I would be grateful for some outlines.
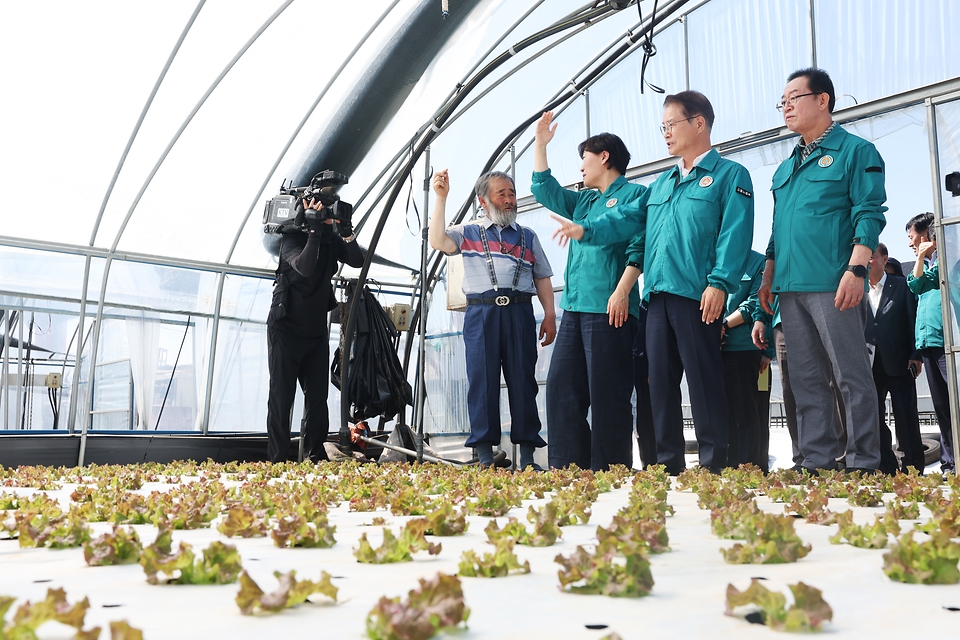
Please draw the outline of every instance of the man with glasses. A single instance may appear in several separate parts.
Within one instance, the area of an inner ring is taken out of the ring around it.
[[[791,383],[797,406],[799,450],[804,460],[796,466],[809,470],[836,469],[841,452],[830,424],[834,403],[828,373],[832,367],[843,398],[847,425],[846,470],[875,471],[880,463],[879,414],[868,352],[864,341],[865,309],[861,304],[866,288],[869,262],[885,223],[884,163],[874,145],[841,129],[831,118],[835,103],[834,86],[827,73],[818,69],[802,69],[790,75],[777,109],[782,111],[787,128],[802,136],[795,150],[776,170],[771,184],[774,197],[773,227],[759,299],[768,314],[774,295],[778,296],[784,337],[790,357]]]
[[[709,141],[715,113],[708,99],[700,92],[686,91],[665,97],[662,130],[669,154],[679,158],[677,165],[662,174],[639,199],[611,209],[610,214],[592,223],[589,241],[599,242],[612,233],[623,233],[633,219],[638,231],[646,228],[645,239],[640,236],[644,283],[644,299],[648,304],[646,334],[651,400],[658,462],[674,475],[686,468],[680,383],[685,372],[698,444],[700,465],[717,473],[726,465],[728,438],[728,413],[725,395],[721,351],[721,318],[727,296],[738,289],[752,243],[754,215],[752,184],[748,171],[738,163],[721,158]],[[625,297],[642,272],[637,266],[628,266],[615,291]],[[567,222],[559,232],[573,239],[583,238],[583,228]]]

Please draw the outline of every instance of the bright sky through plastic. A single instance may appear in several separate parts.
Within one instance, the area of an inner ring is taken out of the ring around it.
[[[0,195],[4,203],[2,235],[81,245],[87,244],[110,180],[149,93],[196,4],[194,0],[142,3],[108,0],[85,3],[52,0],[0,5],[0,85],[4,92],[0,130]],[[244,215],[254,205],[233,261],[244,265],[270,267],[271,258],[260,245],[259,230],[263,201],[273,194],[303,148],[346,97],[350,84],[379,52],[383,41],[419,0],[403,0],[331,90],[273,176],[267,176],[283,146],[325,82],[370,25],[389,4],[389,0],[359,2],[293,2],[240,59],[182,133],[140,201],[121,240],[119,250],[217,262],[222,262]],[[209,0],[202,8],[149,111],[105,211],[95,245],[109,248],[139,190],[175,133],[211,83],[257,29],[283,4],[280,0]],[[451,169],[452,201],[463,202],[479,170],[503,135],[565,85],[572,73],[637,20],[634,6],[565,43],[489,95],[433,144],[431,166]],[[341,195],[348,201],[359,197],[387,161],[431,114],[482,53],[532,2],[492,0],[464,26],[430,68]],[[912,122],[905,115],[877,145],[887,162],[889,221],[881,238],[895,258],[910,259],[902,227],[914,213],[932,209],[928,153],[922,134],[923,110],[918,109]],[[419,262],[419,229],[424,211],[422,159],[390,220],[377,253],[414,266]],[[559,118],[562,133],[550,150],[551,163],[569,177],[579,165],[575,147],[585,132],[582,103]],[[515,33],[508,36],[498,51],[583,5],[585,0],[549,0]],[[757,208],[754,248],[764,249],[770,228],[769,177],[776,165],[753,169]],[[664,48],[650,63],[648,74],[656,83],[677,63],[674,50]],[[668,93],[684,89],[663,80]],[[653,131],[660,120],[640,123]],[[261,195],[258,188],[269,177],[267,190]],[[529,182],[527,168],[517,181]],[[654,158],[666,152],[658,145]]]

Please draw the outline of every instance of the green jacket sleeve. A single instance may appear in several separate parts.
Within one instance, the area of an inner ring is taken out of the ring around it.
[[[879,236],[886,223],[884,213],[888,208],[882,205],[886,200],[884,166],[883,159],[871,143],[857,148],[852,166],[854,174],[850,182],[850,197],[853,204],[851,214],[854,231],[853,244],[865,245],[875,252],[879,242]]]
[[[721,225],[717,245],[715,266],[707,277],[708,285],[722,290],[729,294],[737,290],[751,246],[753,238],[754,220],[753,187],[749,172],[743,167],[737,164],[733,170],[734,174],[727,182],[725,191],[721,197],[722,213]],[[749,196],[740,191],[745,191]]]
[[[916,295],[920,295],[934,289],[939,289],[939,285],[938,264],[934,265],[926,269],[921,277],[917,278],[910,274],[907,279],[908,288]]]
[[[567,189],[564,189],[552,175],[551,171],[548,169],[542,172],[533,172],[531,191],[537,201],[551,211],[565,218],[572,219],[578,200],[577,194]]]
[[[635,262],[642,267],[646,224],[646,204],[648,189],[644,189],[643,194],[629,202],[615,206],[600,216],[583,222],[584,235],[580,242],[587,244],[600,245],[616,244],[628,238],[632,238],[626,252],[627,262]]]

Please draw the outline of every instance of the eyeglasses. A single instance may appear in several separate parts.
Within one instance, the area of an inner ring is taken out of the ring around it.
[[[775,107],[778,111],[782,111],[788,104],[791,106],[795,106],[800,98],[813,95],[818,95],[824,92],[811,92],[809,93],[795,95],[776,103]]]
[[[672,131],[675,126],[681,122],[689,121],[699,117],[700,113],[696,115],[679,121],[662,124],[659,128],[662,134],[666,134],[668,131]]]

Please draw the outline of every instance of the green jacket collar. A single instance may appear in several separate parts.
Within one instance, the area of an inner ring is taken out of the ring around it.
[[[703,172],[712,172],[721,158],[716,148],[712,148],[690,171],[685,179],[690,179],[698,168]],[[680,176],[680,169],[678,163],[673,166],[671,173],[671,177],[675,179]]]
[[[622,174],[615,179],[601,195],[605,196],[610,194],[620,188],[629,183]]]

